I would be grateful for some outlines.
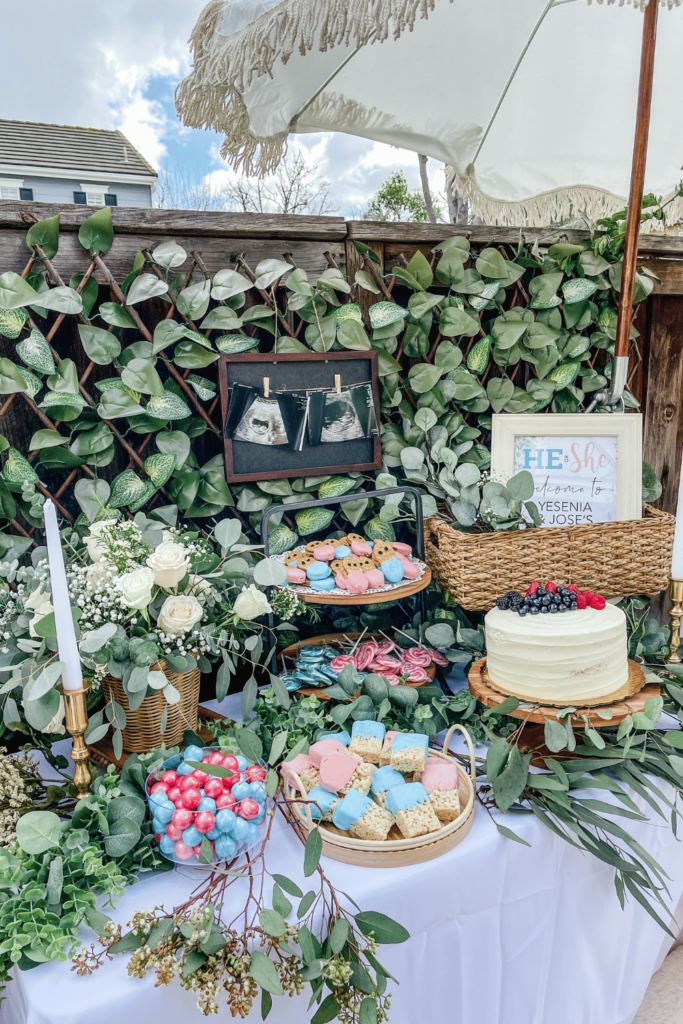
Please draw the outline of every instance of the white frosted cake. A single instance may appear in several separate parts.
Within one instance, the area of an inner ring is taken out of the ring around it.
[[[624,611],[608,603],[603,609],[587,608],[569,611],[565,614],[519,616],[514,610],[491,609],[485,617],[485,631],[487,647],[487,676],[494,687],[532,701],[566,705],[579,705],[582,701],[595,700],[618,691],[628,681],[628,665],[626,619]]]

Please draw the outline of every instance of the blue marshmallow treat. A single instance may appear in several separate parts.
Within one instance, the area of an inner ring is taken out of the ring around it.
[[[386,730],[385,726],[381,723],[369,720],[355,721],[352,730],[349,751],[367,761],[378,763]]]
[[[333,813],[333,822],[336,827],[347,832],[373,805],[372,800],[356,789],[351,789],[336,806]]]
[[[381,570],[387,582],[394,584],[398,583],[404,578],[404,566],[397,557],[393,557],[381,563]]]
[[[309,808],[312,818],[317,821],[321,819],[321,807],[323,816],[327,816],[339,799],[337,795],[324,790],[319,787],[314,787],[308,792]],[[314,803],[320,806],[314,806]]]
[[[386,727],[381,723],[370,720],[355,721],[352,728],[351,739],[358,737],[367,738],[376,738],[383,741],[386,733]]]
[[[351,738],[350,734],[345,730],[333,733],[325,733],[320,736],[319,740],[322,741],[322,740],[332,738],[336,740],[341,744],[345,746],[349,746]]]
[[[421,782],[413,782],[400,786],[393,786],[388,790],[386,798],[386,808],[395,818],[404,838],[414,838],[440,829],[441,824],[430,802],[429,797]]]
[[[408,733],[399,733],[393,740],[390,755],[390,767],[401,772],[417,772],[421,773],[424,769],[428,753],[429,738],[426,734]]]
[[[378,769],[373,776],[371,786],[371,792],[374,797],[379,798],[378,802],[384,804],[385,795],[389,789],[395,786],[402,786],[407,785],[402,774],[388,766],[385,766]]]

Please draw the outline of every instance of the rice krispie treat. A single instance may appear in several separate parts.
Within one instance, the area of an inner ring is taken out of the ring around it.
[[[281,777],[284,779],[289,771],[294,771],[299,776],[307,791],[319,785],[320,777],[319,771],[314,765],[308,755],[302,753],[298,755],[290,761],[281,762],[280,771]]]
[[[385,726],[381,723],[369,720],[354,721],[351,735],[350,752],[369,762],[379,763],[383,742],[386,732]]]
[[[344,831],[349,831],[355,838],[378,841],[386,840],[388,834],[394,823],[392,815],[384,808],[375,803],[367,796],[355,790],[350,790],[336,806],[333,815],[333,822],[336,827]]]
[[[322,820],[328,821],[332,821],[333,812],[339,801],[339,797],[334,794],[328,792],[319,787],[315,787],[308,792],[309,808],[312,818],[317,821],[321,819],[321,810],[322,812]]]
[[[391,750],[393,739],[399,734],[398,731],[391,730],[386,732],[383,745],[381,750],[379,763],[380,767],[387,766],[390,764]]]
[[[392,740],[390,760],[390,766],[395,769],[404,773],[411,772],[423,773],[427,757],[429,740],[427,734],[407,733],[401,733]]]
[[[340,795],[344,795],[352,789],[356,789],[365,795],[369,795],[373,778],[377,770],[376,765],[368,762],[360,762],[351,777],[348,783],[339,790]]]
[[[423,785],[417,782],[391,787],[388,792],[386,799],[386,810],[395,817],[401,832],[405,838],[414,838],[438,830],[441,824],[430,802],[429,797]]]
[[[422,775],[422,783],[438,818],[443,823],[447,823],[456,819],[460,812],[460,805],[458,789],[458,766],[453,762],[440,759],[438,764],[428,763]]]
[[[332,733],[325,733],[321,735],[318,742],[328,739],[334,739],[345,747],[348,747],[350,743],[350,734],[345,730]]]
[[[347,754],[347,748],[332,737],[327,739],[318,741],[310,746],[308,756],[315,767],[319,769],[322,759],[328,754],[338,753],[343,754]]]
[[[381,806],[385,806],[387,793],[390,788],[406,784],[404,777],[398,772],[388,766],[380,767],[373,775],[370,792],[373,799]]]

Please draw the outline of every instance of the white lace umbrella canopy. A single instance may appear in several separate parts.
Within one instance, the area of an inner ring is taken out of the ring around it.
[[[457,190],[470,200],[485,223],[544,225],[581,213],[592,220],[623,207],[628,194],[637,100],[644,2],[595,4],[583,0],[213,0],[204,9],[193,32],[194,69],[177,90],[177,109],[185,125],[214,129],[225,134],[221,155],[244,173],[271,174],[285,153],[288,133],[344,132],[428,155],[452,168]],[[683,49],[683,0],[669,0],[659,24],[645,190],[668,198],[683,176],[683,87],[680,80]],[[674,200],[669,215],[683,215],[683,200]]]

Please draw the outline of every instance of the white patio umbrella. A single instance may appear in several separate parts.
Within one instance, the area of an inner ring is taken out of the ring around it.
[[[548,225],[581,212],[593,220],[623,207],[628,196],[636,120],[638,131],[633,179],[636,214],[625,251],[617,357],[627,352],[644,156],[647,149],[647,191],[669,198],[683,175],[683,89],[679,80],[683,45],[683,0],[666,0],[669,11],[659,34],[652,78],[657,19],[656,0],[635,0],[634,6],[595,6],[584,0],[210,0],[191,35],[195,68],[177,89],[177,111],[187,126],[212,128],[225,134],[221,155],[236,168],[252,174],[272,173],[284,154],[289,134],[337,130],[433,156],[450,167],[457,192],[468,198],[486,223]],[[676,199],[670,211],[683,214],[683,201]]]

